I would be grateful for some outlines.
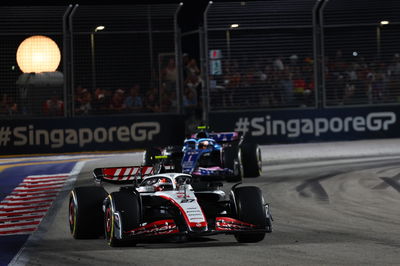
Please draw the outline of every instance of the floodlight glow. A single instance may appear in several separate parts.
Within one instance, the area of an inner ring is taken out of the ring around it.
[[[101,26],[97,26],[95,29],[95,32],[100,31],[105,29],[105,26],[99,25]]]
[[[388,25],[389,23],[389,21],[383,20],[385,21],[381,21],[380,24],[383,25]]]
[[[239,26],[239,24],[233,24],[229,27],[232,28],[238,28]]]
[[[40,35],[32,36],[24,40],[19,46],[17,50],[16,57],[17,62],[20,69],[25,73],[30,73],[51,72],[56,71],[59,65],[61,58],[61,54],[59,49],[57,45],[53,40],[48,37]]]

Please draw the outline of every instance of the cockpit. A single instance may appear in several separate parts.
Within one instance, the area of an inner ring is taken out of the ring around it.
[[[183,151],[195,149],[210,149],[214,148],[215,144],[216,144],[215,140],[214,140],[210,138],[202,138],[200,139],[189,139],[184,142],[184,144]]]
[[[191,182],[191,176],[189,175],[180,175],[173,174],[169,175],[162,175],[152,176],[144,179],[140,184],[138,190],[140,192],[148,192],[167,191],[179,189],[182,185],[190,184]]]

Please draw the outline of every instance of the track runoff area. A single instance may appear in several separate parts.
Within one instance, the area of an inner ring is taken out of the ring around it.
[[[104,241],[76,242],[68,233],[68,225],[62,205],[70,190],[76,185],[90,185],[90,169],[100,166],[105,167],[124,165],[140,161],[142,153],[100,154],[89,154],[57,156],[0,158],[0,255],[0,265],[40,264],[45,265],[61,256],[67,261],[56,261],[56,264],[76,263],[81,265],[94,263],[104,265],[112,261],[121,263],[134,260],[137,265],[149,265],[162,257],[166,265],[173,265],[182,254],[182,248],[196,248],[198,255],[193,254],[193,259],[185,265],[198,265],[204,262],[219,265],[233,264],[262,265],[294,264],[301,265],[355,265],[361,263],[374,263],[380,261],[385,265],[398,265],[400,258],[398,251],[400,235],[398,229],[400,214],[398,207],[400,200],[400,169],[398,165],[400,154],[400,139],[387,140],[262,146],[264,175],[258,178],[244,180],[245,184],[260,186],[271,204],[275,231],[258,244],[239,245],[231,240],[231,236],[217,236],[217,244],[213,239],[196,243],[179,243],[176,247],[151,244],[140,247],[128,248],[122,253],[109,248]],[[88,255],[93,248],[99,252]],[[58,241],[62,242],[62,247],[56,246]],[[152,257],[155,251],[161,254]],[[60,239],[55,242],[49,240]]]

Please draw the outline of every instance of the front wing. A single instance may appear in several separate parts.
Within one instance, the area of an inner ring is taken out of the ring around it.
[[[137,228],[130,229],[123,232],[122,236],[122,240],[130,240],[147,238],[154,237],[164,237],[180,235],[197,236],[203,236],[219,234],[234,234],[244,232],[255,232],[265,232],[265,233],[269,232],[267,228],[263,228],[259,226],[248,223],[229,217],[216,217],[212,224],[208,224],[207,230],[201,231],[196,231],[180,230],[180,229],[173,219],[168,219],[155,221],[150,223],[144,224]]]

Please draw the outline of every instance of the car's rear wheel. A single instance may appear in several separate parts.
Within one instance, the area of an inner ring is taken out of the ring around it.
[[[103,214],[102,207],[103,201],[107,196],[108,194],[103,187],[89,186],[91,187],[78,187],[73,189],[70,194],[69,201],[69,220],[70,232],[75,239],[80,239],[97,238],[103,235]]]
[[[257,187],[251,186],[247,186],[245,187],[239,187],[234,189],[231,194],[231,202],[232,214],[239,220],[256,226],[257,228],[264,229],[267,227],[267,222],[266,211],[262,194],[261,190]],[[241,243],[251,243],[258,242],[263,240],[265,236],[265,232],[244,232],[235,234],[236,240]]]
[[[104,224],[104,228],[106,239],[108,244],[113,247],[117,246],[130,245],[134,245],[137,243],[133,241],[125,241],[123,238],[123,234],[128,231],[139,227],[141,220],[141,208],[139,200],[138,195],[130,191],[118,191],[110,194],[107,200],[105,205]]]
[[[261,150],[258,144],[252,143],[243,143],[240,148],[241,152],[243,168],[244,173],[244,177],[257,177],[261,175],[262,169],[262,165]]]

